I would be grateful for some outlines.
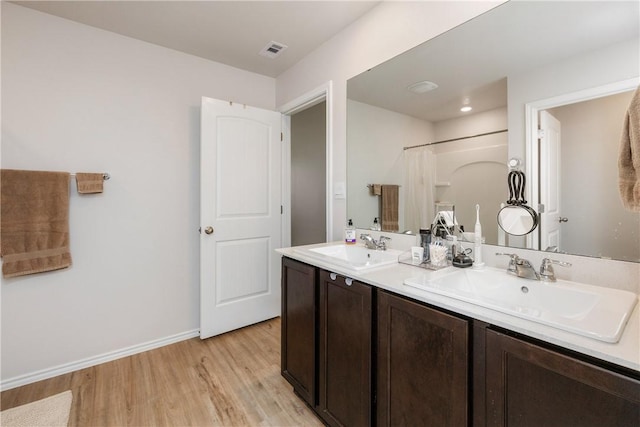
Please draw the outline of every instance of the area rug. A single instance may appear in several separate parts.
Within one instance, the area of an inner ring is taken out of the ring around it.
[[[72,400],[72,393],[71,390],[20,406],[8,409],[1,412],[1,418],[0,425],[4,427],[66,427],[68,424]]]

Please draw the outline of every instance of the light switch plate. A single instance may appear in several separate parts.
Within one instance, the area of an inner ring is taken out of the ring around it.
[[[337,199],[346,199],[346,187],[344,182],[338,182],[334,184],[334,198]]]

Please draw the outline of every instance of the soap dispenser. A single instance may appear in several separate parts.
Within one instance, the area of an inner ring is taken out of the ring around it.
[[[355,244],[356,242],[356,231],[354,226],[353,225],[352,219],[350,219],[349,218],[347,227],[345,229],[345,243],[349,245],[351,244]]]
[[[372,224],[371,229],[373,231],[381,231],[381,228],[379,222],[378,217],[375,217]]]

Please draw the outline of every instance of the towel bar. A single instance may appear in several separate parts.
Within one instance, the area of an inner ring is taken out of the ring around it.
[[[104,181],[105,179],[105,181],[110,179],[110,174],[105,172],[105,173],[102,174],[103,178]],[[71,173],[70,176],[71,177],[75,177],[76,175],[75,173]]]
[[[367,184],[367,188],[369,188],[373,187],[373,184]],[[398,185],[398,187],[403,187],[400,185]]]

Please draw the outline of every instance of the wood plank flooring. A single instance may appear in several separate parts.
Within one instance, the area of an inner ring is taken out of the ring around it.
[[[206,340],[196,338],[13,389],[1,392],[1,408],[7,409],[47,397],[68,390],[72,390],[73,398],[69,426],[313,426],[323,425],[280,375],[280,319],[277,318]]]

